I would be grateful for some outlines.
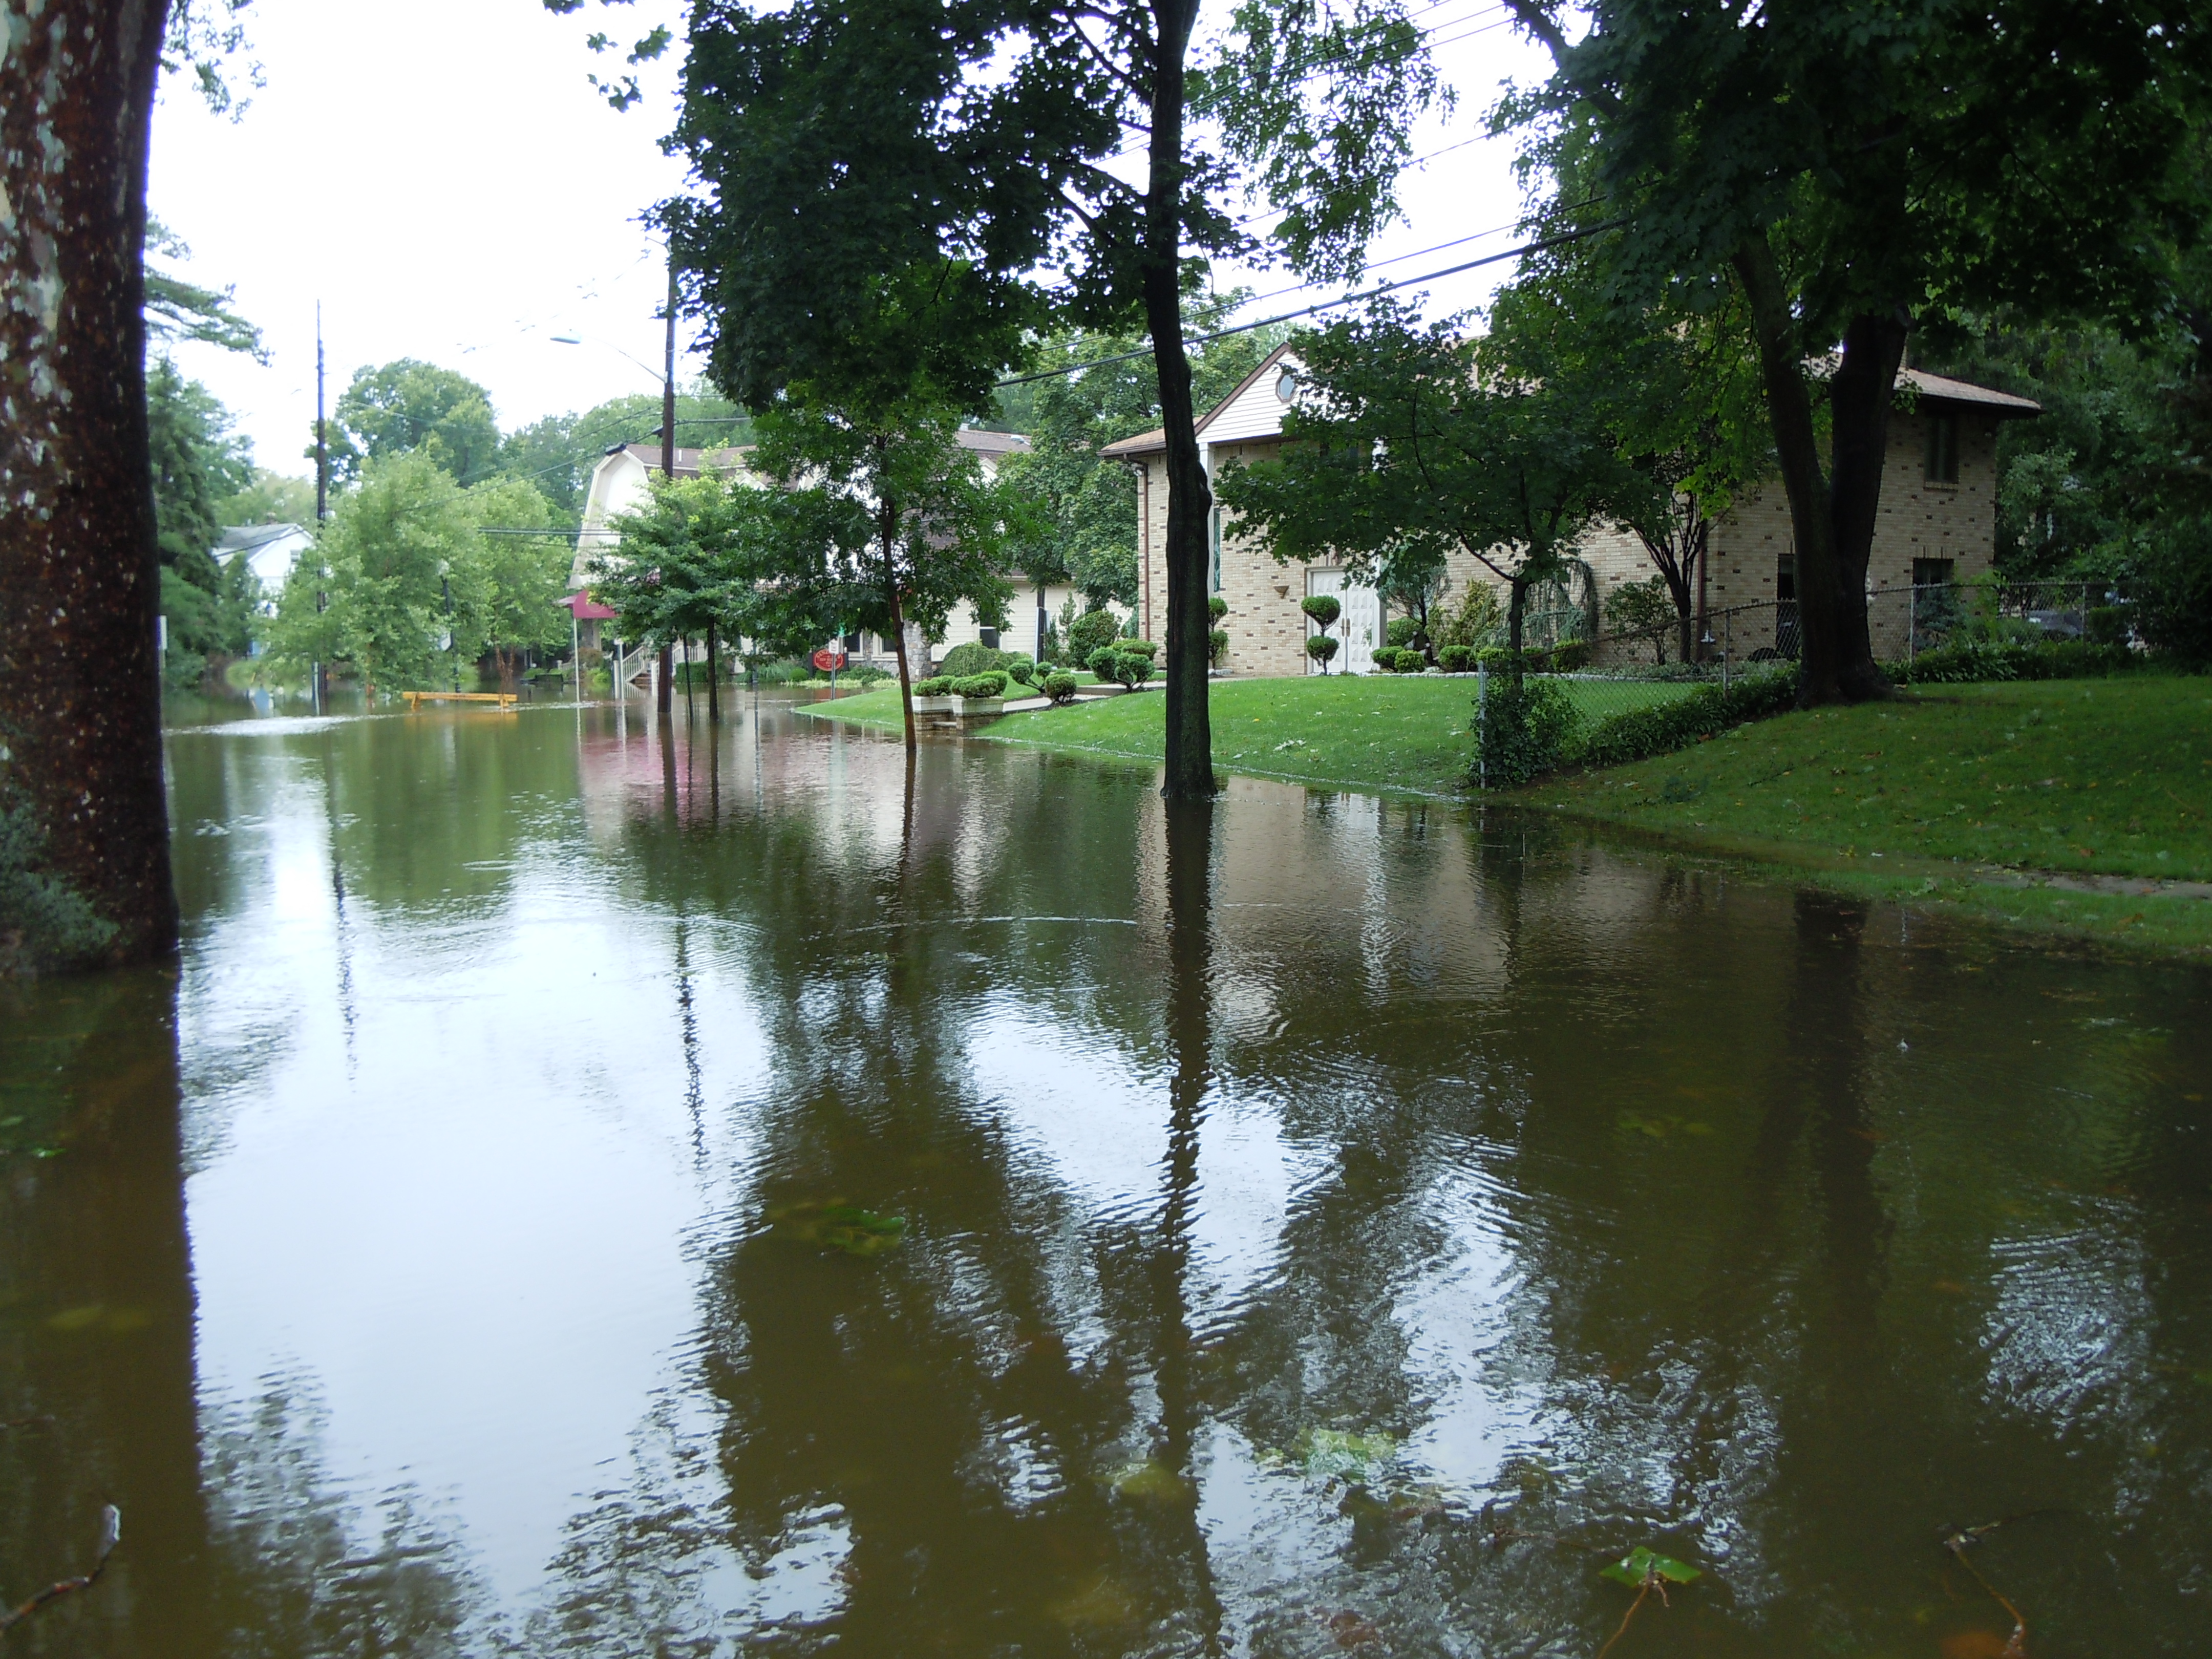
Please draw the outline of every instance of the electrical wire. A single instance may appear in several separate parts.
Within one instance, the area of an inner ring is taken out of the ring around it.
[[[1562,246],[1620,227],[1626,221],[1617,219],[1583,229],[1533,240],[1517,246],[1442,269],[1413,276],[1269,318],[1188,337],[1184,343],[1187,347],[1278,325],[1375,297],[1412,285]],[[1060,368],[1002,380],[994,383],[997,389],[1057,379],[1066,374],[1152,356],[1154,349],[1149,345],[1138,349],[1066,366]]]

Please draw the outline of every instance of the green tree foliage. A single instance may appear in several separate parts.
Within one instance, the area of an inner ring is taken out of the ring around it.
[[[149,216],[145,233],[145,315],[149,344],[164,346],[189,341],[250,356],[264,364],[269,359],[259,329],[232,309],[235,289],[212,289],[198,286],[150,262],[155,256],[182,260],[191,258],[189,246]]]
[[[1334,556],[1370,585],[1396,591],[1433,586],[1453,551],[1467,552],[1509,586],[1508,641],[1518,658],[1529,588],[1562,575],[1573,539],[1629,487],[1629,471],[1591,411],[1597,390],[1547,337],[1527,331],[1498,337],[1480,349],[1454,319],[1421,328],[1408,308],[1383,301],[1368,319],[1344,320],[1298,340],[1310,392],[1285,419],[1286,443],[1277,459],[1223,468],[1218,490],[1280,561],[1311,562]]]
[[[1574,385],[1587,392],[1589,421],[1624,464],[1606,513],[1640,540],[1672,605],[1681,660],[1692,659],[1699,568],[1707,556],[1712,524],[1775,470],[1772,440],[1747,307],[1722,282],[1675,284],[1654,300],[1615,268],[1616,243],[1571,243],[1532,258],[1492,307],[1491,355],[1534,356],[1570,364]]]
[[[348,483],[361,476],[365,462],[419,451],[426,453],[462,485],[477,483],[497,469],[501,443],[487,391],[462,374],[413,359],[401,359],[378,367],[360,368],[336,404],[331,450],[333,477]]]
[[[1018,404],[1002,392],[1001,407],[1010,424],[1031,438],[1030,452],[1006,458],[1000,476],[1037,505],[1045,532],[1036,548],[1024,551],[1024,569],[1033,580],[1071,581],[1093,604],[1136,602],[1139,581],[1137,536],[1138,489],[1130,469],[1099,459],[1104,446],[1160,425],[1157,374],[1148,359],[1102,362],[1137,349],[1143,343],[1137,337],[1066,330],[1048,337],[1037,349],[1037,368],[1077,370],[1011,390],[1024,394]],[[1194,406],[1205,411],[1224,397],[1279,343],[1279,333],[1253,331],[1190,348]]]
[[[1388,214],[1411,119],[1434,89],[1418,34],[1395,0],[1252,1],[1234,14],[1219,60],[1194,68],[1197,0],[1048,0],[1010,9],[997,0],[804,0],[774,11],[703,4],[693,12],[682,115],[673,138],[707,189],[663,208],[684,269],[702,275],[697,297],[716,322],[711,362],[718,385],[757,409],[797,381],[835,389],[882,374],[957,409],[981,410],[1004,355],[991,348],[1050,306],[1079,325],[1121,333],[1141,314],[1153,347],[1167,456],[1168,791],[1197,798],[1213,792],[1206,708],[1206,521],[1211,501],[1198,451],[1182,309],[1189,252],[1251,254],[1258,244],[1221,200],[1237,166],[1284,211],[1279,240],[1293,259],[1316,270],[1344,264]],[[1133,135],[1149,155],[1145,187],[1132,186],[1110,163]],[[1220,147],[1207,144],[1188,119],[1194,110],[1215,117]],[[942,319],[936,330],[884,325],[927,311]]]
[[[339,497],[312,554],[301,558],[285,585],[270,630],[269,659],[275,671],[299,677],[314,661],[349,666],[371,692],[446,684],[458,665],[560,638],[564,629],[553,606],[563,587],[570,548],[562,538],[488,538],[479,532],[491,520],[514,527],[550,525],[552,509],[525,481],[499,480],[464,490],[427,450],[415,450],[368,462],[357,486]],[[451,651],[440,646],[450,628]]]
[[[568,536],[506,532],[568,528],[565,515],[526,479],[495,477],[468,489],[465,504],[476,526],[477,538],[468,555],[480,580],[483,595],[481,640],[503,679],[513,677],[518,655],[526,648],[566,644],[569,617],[558,603],[566,592],[574,548]]]
[[[228,571],[219,565],[213,551],[222,527],[218,508],[249,481],[248,446],[231,431],[231,416],[205,386],[185,378],[166,356],[154,362],[148,374],[148,422],[161,571],[161,609],[168,619],[175,677],[189,678],[209,655],[241,653],[247,648],[249,621],[255,596],[251,570],[240,556]]]
[[[1686,9],[1656,0],[1598,0],[1571,44],[1559,0],[1507,0],[1523,27],[1550,47],[1558,71],[1539,95],[1509,101],[1501,116],[1537,124],[1537,158],[1592,187],[1601,201],[1563,193],[1553,217],[1560,227],[1615,224],[1619,270],[1655,290],[1728,272],[1749,310],[1795,535],[1805,654],[1800,695],[1808,703],[1887,695],[1887,683],[1873,662],[1863,598],[1895,374],[1917,323],[2009,304],[2031,318],[2107,315],[2140,327],[2170,307],[2176,245],[2191,240],[2206,210],[2192,156],[2205,110],[2208,33],[2203,13],[2172,0],[2118,8],[2082,0],[2004,0],[1996,6],[1898,8],[1871,0],[1794,0],[1778,6]]]
[[[315,493],[313,477],[288,477],[256,465],[247,483],[217,505],[216,511],[219,522],[226,526],[288,524],[312,526],[315,521]]]

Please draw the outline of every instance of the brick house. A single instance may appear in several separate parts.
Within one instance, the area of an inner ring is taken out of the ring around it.
[[[1992,568],[1996,541],[1996,434],[2001,421],[2040,414],[2033,401],[1910,368],[1898,377],[1913,405],[1893,412],[1868,586],[1886,594],[1869,611],[1877,655],[1903,655],[1911,611],[1904,591],[1916,585],[1967,580]],[[1312,626],[1298,607],[1308,594],[1337,593],[1345,609],[1334,672],[1364,672],[1389,622],[1381,596],[1350,580],[1341,565],[1279,563],[1217,505],[1209,525],[1210,589],[1227,600],[1228,672],[1249,676],[1291,676],[1316,672],[1304,647]],[[1713,527],[1699,580],[1700,614],[1719,625],[1735,657],[1794,649],[1794,542],[1786,499],[1778,482],[1749,496]],[[1197,423],[1200,445],[1209,479],[1231,457],[1255,462],[1279,453],[1284,415],[1299,396],[1299,364],[1282,346]],[[1153,430],[1105,447],[1101,455],[1128,464],[1138,475],[1139,627],[1145,638],[1161,639],[1164,632],[1166,482],[1164,433]],[[1638,539],[1614,525],[1589,530],[1573,550],[1589,572],[1577,605],[1601,615],[1604,596],[1625,583],[1645,581],[1656,570]],[[1504,586],[1470,555],[1455,553],[1448,562],[1443,603],[1455,606],[1470,581]]]

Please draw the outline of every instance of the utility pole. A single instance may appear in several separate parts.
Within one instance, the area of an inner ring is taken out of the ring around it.
[[[674,482],[676,453],[676,391],[674,376],[676,356],[676,320],[678,295],[672,238],[668,252],[668,293],[665,311],[665,376],[661,429],[663,478],[667,483]],[[672,713],[672,653],[671,644],[665,641],[659,651],[657,695],[658,713],[665,718]]]

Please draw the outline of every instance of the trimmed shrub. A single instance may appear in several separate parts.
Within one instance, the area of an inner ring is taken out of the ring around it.
[[[1113,678],[1126,687],[1133,689],[1146,683],[1156,671],[1150,655],[1126,651],[1114,653],[1115,659]]]
[[[1158,641],[1133,637],[1126,637],[1118,641],[1114,648],[1127,653],[1132,653],[1144,656],[1149,660],[1155,658],[1158,650]]]
[[[1467,645],[1455,644],[1440,647],[1437,654],[1438,665],[1446,672],[1455,673],[1473,672],[1476,665],[1477,648]]]
[[[937,676],[914,682],[911,685],[912,695],[917,697],[937,697],[952,695],[954,681],[950,676]]]
[[[1002,697],[1009,680],[1007,673],[995,671],[953,679],[953,693],[965,700],[994,700]]]
[[[1425,653],[1416,647],[1406,646],[1395,647],[1386,647],[1375,653],[1375,659],[1378,666],[1394,673],[1416,673],[1425,672],[1428,665]]]
[[[1099,679],[1103,681],[1115,679],[1114,665],[1119,654],[1110,644],[1093,649],[1083,660],[1083,665]]]
[[[1308,638],[1304,643],[1308,655],[1323,665],[1324,672],[1328,664],[1338,652],[1340,642],[1333,636],[1316,635]]]
[[[1309,595],[1299,601],[1301,611],[1321,628],[1326,629],[1334,624],[1343,612],[1340,601],[1333,595]]]
[[[1474,775],[1480,784],[1492,789],[1517,787],[1558,765],[1575,724],[1575,707],[1562,687],[1540,679],[1528,678],[1517,684],[1493,681],[1476,718],[1480,763]]]
[[[1101,648],[1111,645],[1120,634],[1120,623],[1111,612],[1102,609],[1089,611],[1071,623],[1067,630],[1067,646],[1070,660],[1087,666],[1092,655]]]
[[[1229,635],[1224,629],[1214,629],[1209,633],[1209,665],[1216,670],[1224,666],[1229,644]]]
[[[1387,625],[1385,632],[1386,643],[1391,647],[1399,648],[1412,645],[1419,634],[1419,624],[1414,617],[1407,617],[1391,619]]]
[[[1025,657],[1018,657],[1006,665],[1006,671],[1012,679],[1024,686],[1033,686],[1036,684],[1038,674],[1037,665]]]
[[[2106,677],[2143,666],[2141,657],[2124,645],[2056,640],[2036,644],[1971,643],[1954,645],[1920,653],[1911,661],[1885,665],[1885,672],[1899,685],[1960,684],[1996,681],[2035,681]]]
[[[1227,614],[1229,607],[1225,598],[1218,592],[1210,596],[1208,601],[1208,611],[1210,619],[1218,623]]]
[[[1014,653],[984,646],[980,641],[969,641],[950,650],[937,665],[939,673],[955,678],[968,678],[977,674],[1008,668]]]
[[[1054,704],[1065,704],[1072,702],[1075,696],[1079,683],[1072,674],[1063,672],[1055,672],[1046,676],[1042,683],[1042,691]]]
[[[1793,665],[1744,676],[1724,690],[1717,684],[1705,684],[1676,701],[1620,713],[1599,722],[1561,757],[1595,767],[1617,765],[1674,751],[1745,723],[1786,712],[1796,701],[1797,669]]]

